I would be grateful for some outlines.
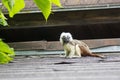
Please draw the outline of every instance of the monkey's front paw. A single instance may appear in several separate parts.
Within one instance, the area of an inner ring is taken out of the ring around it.
[[[77,58],[81,58],[83,56],[79,55],[75,55],[72,57]]]

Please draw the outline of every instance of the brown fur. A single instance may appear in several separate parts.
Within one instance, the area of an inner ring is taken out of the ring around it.
[[[70,44],[75,45],[77,45],[78,44],[81,51],[81,56],[88,56],[97,57],[104,58],[104,56],[102,55],[96,54],[91,52],[91,51],[87,45],[87,44],[84,43],[84,42],[77,40],[72,40],[74,41],[70,42]]]
[[[61,33],[60,37],[60,41],[64,48],[65,53],[65,57],[71,58],[74,57],[88,56],[90,56],[104,58],[104,56],[97,54],[93,54],[87,45],[87,44],[84,43],[84,42],[77,40],[73,39],[71,34],[68,32],[64,32],[62,33]]]

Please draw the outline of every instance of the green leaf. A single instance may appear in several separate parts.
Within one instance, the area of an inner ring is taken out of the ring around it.
[[[2,2],[6,8],[7,8],[9,12],[9,16],[12,17],[17,13],[21,11],[19,10],[21,10],[25,7],[25,3],[24,0],[2,0]]]
[[[60,0],[51,0],[53,4],[57,5],[58,7],[62,7],[61,2],[60,4]]]
[[[5,43],[0,39],[0,52],[2,52],[8,54],[8,56],[14,56],[15,54],[14,55],[14,50],[11,48]]]
[[[8,24],[6,20],[7,20],[7,19],[1,11],[0,12],[0,25],[7,26],[8,26]]]
[[[6,64],[13,60],[14,59],[10,57],[6,54],[2,52],[0,52],[0,64]]]
[[[15,2],[15,0],[8,0],[8,5],[10,8],[12,10],[14,6]]]
[[[0,39],[0,64],[4,64],[8,63],[14,59],[12,58],[15,54],[13,48],[11,48],[5,43]]]
[[[47,20],[51,12],[51,7],[52,9],[51,5],[52,7],[51,0],[34,0],[34,1],[38,7],[42,12],[47,22]]]

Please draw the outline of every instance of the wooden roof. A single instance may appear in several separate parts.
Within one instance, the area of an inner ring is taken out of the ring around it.
[[[73,6],[71,7],[79,6],[83,6],[92,5],[96,5],[109,4],[120,4],[120,0],[73,0],[75,1],[71,0],[60,0],[63,6],[64,7],[68,7]],[[34,0],[25,0],[26,5],[25,9],[32,9],[30,8],[35,9],[36,7],[36,6],[33,1]]]
[[[101,5],[105,5],[113,4],[117,5],[115,4],[120,4],[120,0],[73,0],[75,1],[71,0],[60,0],[62,4],[63,7],[66,8],[70,7],[71,8],[83,6],[90,6]],[[30,10],[35,11],[39,11],[35,4],[34,4],[33,0],[25,0],[25,4],[26,4],[25,8],[22,10],[23,12],[27,10],[27,11],[29,10],[32,11]],[[59,8],[58,7],[57,8],[54,4],[53,9]],[[6,12],[6,9],[5,8],[2,10]],[[1,6],[1,5],[0,4],[0,6]]]
[[[114,54],[106,54],[107,58],[105,59],[96,58],[92,57],[86,57],[70,59],[65,59],[64,57],[60,57],[60,55],[52,56],[54,55],[48,56],[49,55],[39,56],[31,56],[27,57],[23,56],[16,56],[15,60],[11,63],[6,65],[0,65],[0,80],[120,80],[120,54],[116,54],[112,53]]]

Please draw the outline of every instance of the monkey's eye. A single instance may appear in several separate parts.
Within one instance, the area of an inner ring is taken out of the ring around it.
[[[62,38],[66,38],[64,35]]]
[[[67,35],[67,39],[70,39],[69,35],[68,37]]]

